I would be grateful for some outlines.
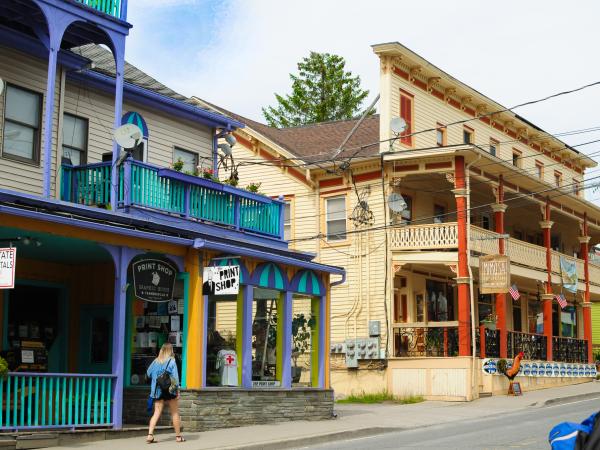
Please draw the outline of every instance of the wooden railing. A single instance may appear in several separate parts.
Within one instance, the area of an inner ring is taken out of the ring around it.
[[[76,1],[85,5],[98,11],[116,18],[122,18],[122,0],[77,0]]]
[[[13,430],[36,428],[81,428],[95,426],[112,426],[113,375],[67,374],[28,373],[13,372],[4,380],[0,380],[0,429]]]
[[[458,326],[429,325],[427,326],[394,326],[393,330],[394,340],[394,357],[447,357],[458,356]]]
[[[118,200],[120,208],[138,207],[150,209],[192,220],[210,222],[241,230],[283,239],[283,202],[207,179],[185,174],[169,169],[165,169],[141,162],[129,159],[120,166],[118,178],[115,182],[118,187]],[[62,165],[62,174],[61,198],[65,201],[92,206],[105,207],[110,204],[112,162],[101,163],[78,166]]]
[[[443,223],[441,224],[413,225],[396,227],[391,229],[391,234],[390,239],[392,248],[398,250],[444,249],[456,248],[458,244],[457,231],[457,223]]]
[[[62,165],[62,177],[61,196],[62,200],[74,203],[90,206],[103,206],[110,203],[111,185],[111,162],[100,163],[78,166]]]

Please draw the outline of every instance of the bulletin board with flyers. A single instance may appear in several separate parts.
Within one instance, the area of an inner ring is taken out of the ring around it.
[[[131,368],[128,382],[129,386],[146,385],[151,383],[146,377],[146,371],[150,364],[157,356],[160,349],[165,342],[171,343],[173,347],[180,377],[181,376],[184,336],[183,332],[185,303],[184,294],[184,280],[178,277],[175,283],[172,300],[157,302],[146,301],[132,295],[130,308],[131,344]]]

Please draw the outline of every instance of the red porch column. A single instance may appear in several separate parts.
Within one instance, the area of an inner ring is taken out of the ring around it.
[[[467,253],[467,221],[466,198],[468,194],[466,187],[465,162],[463,156],[455,156],[455,188],[453,192],[456,198],[457,220],[458,256],[458,271],[456,280],[458,292],[459,352],[459,356],[468,356],[471,354],[470,327],[470,305],[469,284],[470,280],[469,275]]]
[[[547,280],[545,294],[542,294],[543,315],[544,323],[544,334],[547,339],[547,360],[550,361],[553,359],[552,354],[552,305],[553,299],[551,273],[552,275],[551,244],[551,228],[553,223],[550,219],[550,206],[548,201],[544,211],[544,220],[540,222],[540,226],[543,230],[544,245],[546,249],[546,258]]]
[[[506,358],[507,356],[507,298],[507,294],[498,293],[496,296],[496,302],[497,328],[499,330],[500,338],[500,358]],[[495,225],[495,231],[499,234],[503,235],[505,233],[504,226],[504,216],[507,206],[504,202],[503,181],[502,175],[500,177],[497,192],[497,203],[491,206],[494,213]],[[498,241],[498,248],[500,256],[505,254],[505,241],[501,237]]]
[[[587,221],[587,214],[584,214],[584,220],[582,228],[582,236],[579,237],[580,246],[580,250],[584,263],[585,288],[583,306],[583,316],[584,338],[587,342],[588,363],[593,363],[592,339],[591,318],[591,313],[589,269],[589,246],[590,236],[588,236]]]

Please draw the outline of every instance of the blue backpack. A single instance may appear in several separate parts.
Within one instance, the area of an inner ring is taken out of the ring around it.
[[[548,439],[552,450],[597,450],[600,446],[600,413],[594,413],[581,423],[564,422],[557,425],[550,431]]]

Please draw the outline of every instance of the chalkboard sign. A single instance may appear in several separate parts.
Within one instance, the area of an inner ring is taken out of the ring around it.
[[[136,261],[132,264],[133,274],[134,294],[139,299],[151,302],[164,302],[172,300],[175,281],[177,273],[176,268],[164,259],[155,258],[153,259],[141,259]]]
[[[522,394],[521,387],[519,382],[511,382],[510,390],[508,391],[511,391],[512,395],[517,396],[521,396]]]

